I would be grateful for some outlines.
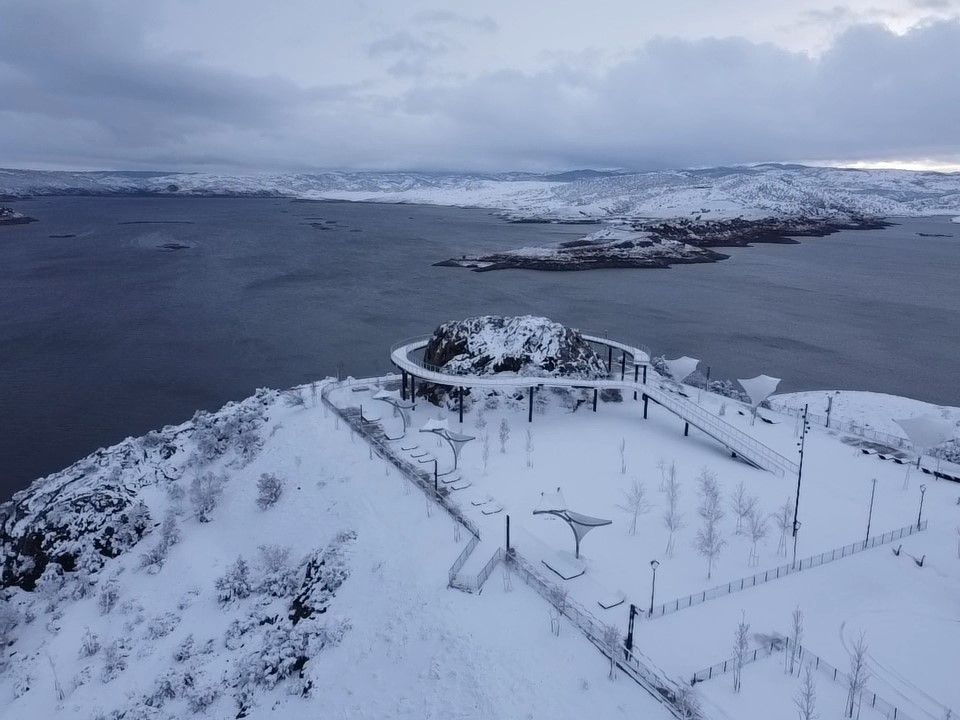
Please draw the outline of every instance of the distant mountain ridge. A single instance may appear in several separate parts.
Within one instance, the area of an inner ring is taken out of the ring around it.
[[[514,218],[554,220],[593,218],[752,218],[795,216],[816,217],[864,217],[913,216],[960,213],[960,173],[846,169],[792,165],[766,165],[638,172],[580,170],[558,173],[341,172],[251,174],[179,173],[117,171],[81,172],[0,169],[0,197],[12,199],[49,195],[143,195],[280,197],[377,202],[399,202],[492,208]]]

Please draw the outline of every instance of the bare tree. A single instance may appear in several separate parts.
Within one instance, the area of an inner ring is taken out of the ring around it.
[[[621,438],[619,445],[620,471],[621,476],[626,474],[626,469],[625,451],[626,445],[625,438]]]
[[[787,548],[787,537],[788,533],[792,528],[792,512],[793,500],[789,495],[785,502],[778,510],[774,517],[777,528],[780,532],[780,537],[777,551],[778,555],[786,556]]]
[[[960,558],[960,526],[958,526],[954,529],[956,529],[957,537],[957,554],[959,560]]]
[[[742,534],[744,522],[745,522],[758,501],[756,497],[750,496],[746,491],[745,484],[740,482],[734,492],[731,501],[731,506],[736,516],[736,529],[735,533],[738,535]]]
[[[792,635],[786,660],[788,664],[786,669],[792,676],[795,671],[795,667],[800,658],[800,649],[803,639],[803,613],[798,605],[792,613]]]
[[[629,534],[634,536],[636,533],[639,516],[648,512],[650,508],[646,498],[646,490],[644,484],[638,479],[634,479],[629,489],[622,491],[624,502],[616,506],[629,515],[631,522]]]
[[[665,492],[666,486],[666,468],[665,461],[661,457],[657,463],[656,467],[659,473],[660,479],[658,486],[658,490],[661,492]]]
[[[501,454],[506,454],[506,444],[510,435],[510,429],[508,421],[504,417],[501,421],[499,428],[500,450]]]
[[[611,681],[616,679],[616,663],[620,653],[621,637],[619,629],[611,624],[604,627],[602,640],[610,659],[610,665],[608,677]]]
[[[808,663],[804,671],[803,680],[800,688],[794,699],[794,703],[798,712],[799,720],[816,720],[818,714],[815,709],[816,703],[816,689],[812,666]]]
[[[848,691],[845,710],[845,717],[853,718],[855,708],[869,677],[869,673],[866,663],[866,658],[868,647],[865,640],[865,634],[861,632],[859,638],[848,652],[850,665],[848,676]]]
[[[748,650],[749,634],[750,625],[745,622],[745,613],[742,612],[741,619],[735,632],[734,651],[734,692],[739,692],[742,686],[742,669],[746,661],[746,655]]]
[[[482,438],[482,452],[483,472],[486,476],[488,469],[490,450],[490,440],[489,433],[485,432]]]
[[[482,406],[477,412],[474,423],[477,430],[482,432],[487,425],[487,423],[484,412]]]
[[[769,530],[768,518],[754,505],[746,519],[747,532],[751,540],[751,550],[748,565],[755,566],[759,564],[759,557],[757,549],[759,542],[765,539]]]
[[[532,429],[528,427],[525,434],[526,468],[533,468],[533,459],[532,455],[534,447]]]
[[[674,472],[667,477],[665,488],[667,508],[663,516],[663,521],[668,533],[667,545],[664,552],[667,557],[673,557],[674,551],[674,544],[676,533],[683,527],[682,514],[679,510],[680,484]]]
[[[560,630],[560,622],[566,608],[568,589],[555,585],[551,585],[548,591],[548,598],[550,605],[550,612],[551,630],[555,636],[559,636]]]
[[[724,515],[719,487],[715,473],[705,468],[697,478],[699,486],[700,504],[698,508],[698,513],[702,519],[704,525],[697,531],[695,546],[699,554],[707,559],[707,579],[712,578],[712,569],[726,542],[722,535],[720,523]]]
[[[698,702],[696,696],[692,687],[683,681],[679,681],[676,686],[676,691],[674,701],[675,706],[679,713],[679,717],[683,720],[692,720],[701,716]]]
[[[194,514],[199,522],[205,523],[210,521],[212,512],[218,503],[223,491],[223,478],[210,472],[202,475],[198,474],[190,484],[189,497],[194,509]]]

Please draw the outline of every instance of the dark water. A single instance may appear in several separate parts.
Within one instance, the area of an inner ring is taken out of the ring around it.
[[[430,264],[451,255],[569,239],[591,231],[591,227],[507,224],[487,211],[414,206],[297,202],[263,199],[51,198],[12,204],[41,222],[0,229],[0,496],[6,496],[35,477],[68,464],[96,448],[246,396],[259,386],[288,386],[336,372],[338,362],[357,375],[387,370],[389,345],[397,339],[430,331],[439,321],[480,313],[538,313],[595,332],[650,346],[656,353],[696,355],[712,366],[714,378],[766,373],[784,377],[784,390],[835,387],[885,391],[943,403],[960,404],[960,226],[943,219],[913,220],[883,231],[848,232],[791,246],[771,245],[733,251],[724,263],[659,270],[613,270],[576,273],[500,272],[480,274]],[[953,237],[919,237],[917,232],[950,233]],[[157,249],[171,243],[191,246],[180,250]]]

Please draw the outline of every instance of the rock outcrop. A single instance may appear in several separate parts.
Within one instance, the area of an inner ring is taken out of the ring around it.
[[[447,373],[462,375],[490,375],[502,373],[535,377],[563,376],[588,379],[606,376],[605,362],[577,331],[543,317],[529,316],[508,317],[487,315],[443,323],[435,330],[425,350],[424,363],[441,368]],[[419,393],[435,402],[440,403],[450,388],[422,385]]]

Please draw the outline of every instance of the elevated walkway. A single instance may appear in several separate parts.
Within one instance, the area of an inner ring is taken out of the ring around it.
[[[648,382],[627,377],[623,379],[607,378],[589,380],[577,378],[525,376],[507,373],[480,376],[458,375],[446,372],[442,368],[426,363],[415,355],[421,355],[431,336],[426,335],[397,343],[391,350],[391,360],[400,370],[426,382],[451,387],[511,387],[528,389],[545,386],[550,387],[585,388],[600,390],[610,389],[638,393],[645,402],[652,401],[720,443],[734,455],[755,466],[781,476],[797,475],[799,469],[797,464],[768,447],[752,436],[686,398],[662,388],[660,376],[653,372]],[[648,365],[650,358],[644,350],[600,337],[583,335],[583,339],[593,344],[602,345],[632,357],[634,365]]]

